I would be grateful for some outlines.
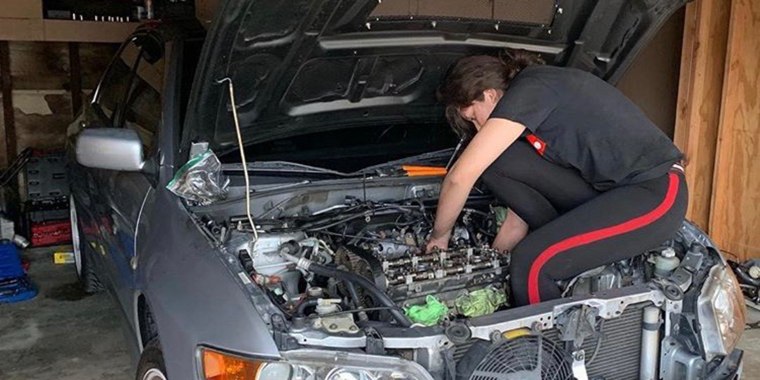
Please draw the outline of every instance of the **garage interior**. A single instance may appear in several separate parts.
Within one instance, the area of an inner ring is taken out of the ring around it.
[[[69,217],[65,177],[41,183],[34,180],[35,170],[62,170],[61,163],[44,166],[38,161],[61,160],[68,126],[88,100],[118,47],[148,17],[160,19],[195,17],[205,25],[210,23],[218,2],[211,0],[138,1],[134,0],[4,0],[0,15],[0,80],[2,107],[0,122],[0,155],[3,219],[15,222],[15,232],[31,241],[31,246],[20,252],[30,280],[39,289],[35,298],[17,303],[0,304],[0,379],[132,379],[135,375],[117,312],[107,293],[86,294],[79,284],[71,257]],[[760,101],[760,0],[693,0],[665,23],[616,85],[639,106],[676,144],[687,156],[686,174],[690,190],[688,218],[707,233],[728,258],[740,263],[760,257]],[[748,310],[748,325],[739,347],[745,350],[744,378],[760,378],[760,310]]]

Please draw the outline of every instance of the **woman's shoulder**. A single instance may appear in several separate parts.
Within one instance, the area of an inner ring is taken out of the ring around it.
[[[529,66],[522,70],[514,79],[525,78],[570,78],[595,79],[600,80],[599,78],[586,71],[575,68],[551,65],[547,64],[540,65]]]
[[[543,85],[564,92],[572,92],[573,89],[578,90],[585,90],[611,86],[607,82],[589,72],[575,68],[547,65],[535,65],[523,69],[513,80],[514,87],[530,87],[533,85]]]

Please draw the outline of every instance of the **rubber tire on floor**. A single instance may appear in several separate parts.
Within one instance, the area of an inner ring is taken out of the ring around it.
[[[98,278],[92,259],[92,251],[87,245],[83,239],[83,236],[77,220],[75,223],[72,216],[72,233],[76,233],[79,238],[79,250],[80,270],[77,274],[80,282],[84,291],[89,294],[96,293],[104,289]],[[71,207],[76,207],[72,198],[71,200],[72,204]]]
[[[166,370],[163,356],[159,341],[157,338],[153,338],[145,347],[141,355],[138,363],[136,380],[144,380],[145,375],[152,370],[158,370],[163,374],[164,378],[168,378],[166,375]]]

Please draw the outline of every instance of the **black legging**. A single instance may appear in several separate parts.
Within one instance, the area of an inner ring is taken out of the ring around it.
[[[603,192],[596,191],[573,169],[560,166],[543,159],[526,141],[520,140],[511,145],[483,174],[482,180],[500,201],[509,207],[528,224],[530,232],[514,249],[511,256],[510,279],[516,306],[531,304],[560,297],[560,289],[555,282],[569,279],[586,270],[632,257],[657,246],[671,237],[681,225],[686,212],[688,193],[683,173],[678,170],[645,182],[622,186]]]

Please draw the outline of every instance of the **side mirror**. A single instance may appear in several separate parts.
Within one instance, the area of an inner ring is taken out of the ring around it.
[[[121,171],[142,171],[145,165],[142,142],[134,130],[117,128],[90,128],[82,131],[76,139],[76,156],[77,162],[86,167]]]

